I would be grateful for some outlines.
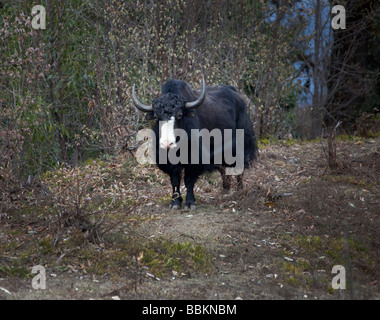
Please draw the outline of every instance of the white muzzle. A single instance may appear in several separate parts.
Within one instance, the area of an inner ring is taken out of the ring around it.
[[[164,121],[160,122],[160,147],[164,149],[170,149],[176,147],[176,139],[174,133],[174,127],[175,119],[173,115],[168,121]]]

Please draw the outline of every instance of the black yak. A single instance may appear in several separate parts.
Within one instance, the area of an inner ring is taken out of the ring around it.
[[[152,105],[144,105],[137,99],[134,85],[132,97],[134,105],[140,110],[147,113],[146,118],[157,120],[153,130],[156,137],[155,156],[158,167],[170,176],[173,191],[170,208],[180,209],[183,201],[180,191],[180,185],[182,172],[184,169],[184,181],[187,191],[185,203],[185,208],[195,209],[195,199],[193,189],[196,181],[200,175],[206,171],[218,170],[222,173],[223,189],[230,189],[230,175],[237,175],[238,189],[243,187],[242,177],[244,168],[248,168],[256,158],[258,151],[252,123],[247,113],[245,102],[234,87],[228,85],[206,86],[203,77],[201,90],[194,90],[188,83],[178,80],[169,80],[162,86],[162,95],[153,101]],[[187,144],[182,144],[186,149],[185,158],[181,157],[181,161],[164,161],[159,157],[160,152],[168,153],[172,150],[178,153],[179,137],[177,133],[179,128],[186,133]],[[237,165],[239,156],[242,160],[236,174],[229,170]]]

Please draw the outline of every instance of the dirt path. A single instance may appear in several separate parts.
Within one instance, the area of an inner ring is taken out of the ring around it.
[[[83,245],[69,251],[51,250],[54,259],[29,256],[28,265],[42,261],[46,267],[47,287],[44,291],[31,288],[31,277],[9,276],[4,267],[0,271],[0,293],[0,299],[147,299],[368,299],[380,299],[379,282],[380,240],[378,236],[379,224],[379,140],[341,141],[338,145],[338,157],[343,163],[338,171],[327,171],[324,156],[319,144],[276,145],[262,149],[259,162],[245,176],[245,190],[224,195],[220,190],[220,177],[215,174],[205,176],[198,182],[196,193],[199,205],[196,211],[169,211],[166,193],[170,188],[164,177],[161,186],[153,188],[147,183],[140,187],[133,185],[147,197],[143,205],[129,217],[128,237],[134,239],[133,244],[119,240],[110,244]],[[14,239],[11,222],[7,221],[7,227],[1,228],[2,262],[10,267],[12,258],[22,260],[5,242]],[[334,264],[345,266],[346,290],[334,290],[332,284]],[[107,256],[108,265],[103,265],[102,255]],[[75,259],[86,255],[80,262]],[[121,177],[125,185],[129,182]],[[111,265],[117,272],[111,272]],[[66,257],[59,260],[64,252]]]

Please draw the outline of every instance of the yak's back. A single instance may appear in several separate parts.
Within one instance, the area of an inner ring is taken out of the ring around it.
[[[162,94],[176,94],[180,95],[188,101],[195,99],[199,96],[199,90],[194,89],[191,85],[184,81],[175,79],[172,79],[165,82],[165,83],[162,87]],[[232,100],[240,98],[236,88],[230,85],[221,84],[214,86],[206,86],[206,100],[207,97],[213,101],[228,100]]]

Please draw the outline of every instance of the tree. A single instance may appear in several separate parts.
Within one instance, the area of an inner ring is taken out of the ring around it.
[[[300,57],[302,74],[307,79],[302,88],[311,101],[312,111],[309,137],[314,138],[321,134],[322,124],[329,125],[334,125],[341,120],[346,123],[354,121],[363,111],[364,97],[370,92],[378,73],[378,69],[370,70],[367,63],[369,46],[368,48],[369,39],[374,39],[370,30],[374,23],[374,15],[376,8],[374,1],[359,2],[349,1],[345,2],[346,22],[346,29],[332,29],[331,24],[331,9],[335,3],[324,0],[311,0],[306,5],[313,10],[309,26],[304,30],[305,34],[310,34],[311,42],[300,43]]]
[[[329,71],[328,94],[325,119],[328,124],[342,119],[347,124],[351,124],[365,112],[370,113],[374,112],[374,108],[380,107],[380,103],[376,102],[376,95],[379,99],[380,78],[379,68],[380,62],[376,53],[380,47],[379,43],[380,19],[380,7],[378,1],[368,0],[364,1],[347,1],[345,5],[346,9],[346,30],[334,30],[333,35],[333,41],[331,44],[331,59],[328,67]]]

